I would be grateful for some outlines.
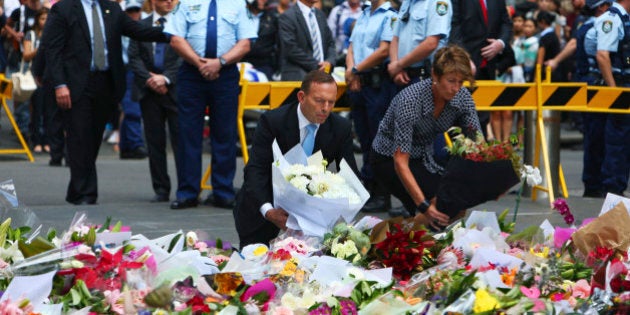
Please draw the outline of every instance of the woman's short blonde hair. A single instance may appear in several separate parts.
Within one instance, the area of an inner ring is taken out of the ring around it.
[[[439,78],[448,73],[457,73],[462,75],[464,79],[469,81],[474,85],[474,77],[471,66],[471,60],[468,52],[461,47],[456,45],[449,45],[438,50],[435,54],[432,68],[435,75]]]

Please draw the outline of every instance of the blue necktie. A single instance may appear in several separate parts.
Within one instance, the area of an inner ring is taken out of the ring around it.
[[[206,37],[205,58],[217,58],[217,20],[216,22],[217,16],[217,11],[216,4],[217,0],[211,0],[209,7],[207,23]]]
[[[156,71],[159,72],[163,72],[164,68],[164,58],[166,46],[166,43],[156,43],[155,45],[154,60],[154,66]],[[157,21],[158,27],[159,25],[162,29],[164,26],[165,19],[164,17],[160,17]]]
[[[317,128],[317,124],[310,124],[306,126],[306,129],[307,133],[302,144],[302,146],[307,156],[310,156],[312,153],[314,148],[315,136],[315,132]]]

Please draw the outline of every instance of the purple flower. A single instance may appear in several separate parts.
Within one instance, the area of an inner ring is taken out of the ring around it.
[[[222,240],[221,242],[222,244],[222,250],[230,250],[232,247],[231,243],[227,241]],[[205,242],[209,248],[217,248],[217,241],[215,240],[209,240]]]
[[[572,214],[566,201],[567,200],[565,200],[561,198],[557,198],[552,204],[553,209],[558,210],[559,214],[563,216],[566,223],[570,225],[574,223],[574,218]]]

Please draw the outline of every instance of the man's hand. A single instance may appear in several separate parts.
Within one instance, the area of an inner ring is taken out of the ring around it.
[[[266,212],[265,219],[271,222],[275,225],[282,230],[286,230],[287,229],[286,224],[288,217],[288,213],[284,210],[280,208],[274,208]]]
[[[218,58],[200,58],[201,65],[198,67],[199,71],[203,77],[207,80],[216,80],[219,76],[219,71],[221,70],[221,66],[220,62]]]
[[[388,65],[388,71],[390,75],[392,78],[396,78],[399,73],[404,72],[402,67],[398,61],[393,61],[395,62],[390,62]]]
[[[323,71],[327,73],[331,73],[332,71],[332,67],[331,63],[327,61],[323,61],[318,64],[319,68],[318,69],[319,71]]]
[[[409,83],[411,80],[406,71],[401,71],[395,76],[393,78],[394,83],[401,86],[409,84]]]
[[[161,75],[162,74],[157,74],[150,72],[150,78],[146,80],[146,85],[150,87],[151,89],[155,90],[160,87],[168,85],[165,76]]]
[[[57,106],[62,109],[67,110],[71,109],[72,106],[71,101],[70,91],[67,86],[63,86],[56,88],[55,93],[56,98]]]
[[[22,42],[24,37],[24,33],[22,32],[17,32],[15,36],[15,40],[21,43]]]
[[[544,65],[547,66],[551,67],[552,71],[555,71],[558,65],[558,62],[554,59],[550,59],[546,61],[545,60]]]
[[[360,81],[358,75],[353,74],[351,69],[348,69],[345,74],[345,79],[347,86],[350,91],[356,92],[360,91],[361,87]]]
[[[494,39],[488,39],[486,40],[490,43],[489,44],[481,49],[481,56],[487,60],[491,60],[498,54],[503,51],[504,46],[503,45],[501,41]]]

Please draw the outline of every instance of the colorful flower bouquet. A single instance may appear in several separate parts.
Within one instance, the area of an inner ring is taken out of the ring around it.
[[[436,207],[451,218],[455,217],[462,211],[490,200],[495,200],[513,186],[519,183],[519,175],[521,170],[520,157],[515,151],[512,144],[508,142],[501,143],[496,141],[486,142],[480,133],[475,140],[464,137],[459,127],[448,131],[458,134],[452,138],[452,145],[448,150],[451,155],[444,174],[440,182],[436,196],[437,202]]]
[[[351,222],[363,205],[369,199],[369,194],[346,162],[342,161],[337,174],[326,170],[327,164],[320,151],[307,158],[301,146],[297,145],[283,155],[275,140],[273,146],[274,160],[272,171],[273,190],[275,207],[280,207],[289,213],[287,227],[294,230],[301,230],[307,235],[322,237],[337,221],[340,217],[347,222]]]

